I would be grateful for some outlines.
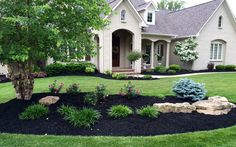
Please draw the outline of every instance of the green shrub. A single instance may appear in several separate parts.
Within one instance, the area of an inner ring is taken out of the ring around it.
[[[66,90],[67,94],[75,95],[80,93],[81,91],[79,84],[73,83],[75,84],[70,85]]]
[[[127,79],[127,75],[123,74],[116,73],[112,74],[112,78],[119,80],[123,79]]]
[[[84,127],[88,128],[95,124],[101,116],[100,112],[96,110],[89,108],[84,108],[80,110],[78,110],[74,107],[66,106],[61,106],[58,110],[58,111],[64,118],[66,120],[72,125],[76,127]]]
[[[220,71],[224,71],[225,69],[225,65],[217,65],[216,68],[216,70]]]
[[[86,67],[85,72],[88,73],[95,73],[95,68],[91,67]]]
[[[208,70],[213,71],[215,67],[215,64],[211,62],[209,64],[208,62],[207,68]]]
[[[133,98],[134,98],[141,94],[140,90],[135,88],[135,85],[134,85],[130,82],[129,81],[127,85],[124,85],[124,88],[121,88],[120,93],[120,95],[125,96],[130,99]]]
[[[95,93],[98,100],[104,100],[106,96],[106,89],[105,85],[101,84],[100,83],[97,87],[96,85]]]
[[[47,66],[46,67],[45,69],[47,74],[49,75],[47,76],[56,76],[66,74],[71,74],[84,73],[84,71],[85,73],[87,66],[89,70],[95,69],[94,70],[95,73],[96,66],[90,63],[86,62],[80,62],[78,63],[73,63],[63,64],[57,63],[51,64]]]
[[[150,75],[144,75],[144,77],[142,78],[147,79],[152,79],[152,76]]]
[[[158,66],[153,70],[156,72],[162,73],[166,73],[167,72],[167,68],[164,66]]]
[[[169,70],[173,70],[177,72],[180,72],[181,70],[181,69],[180,65],[177,65],[173,64],[175,65],[170,65]]]
[[[147,107],[143,107],[137,110],[137,114],[138,114],[145,117],[153,118],[157,118],[159,114],[159,113],[158,109],[152,106],[145,106]]]
[[[45,69],[48,76],[55,76],[63,74],[65,70],[65,65],[57,63],[55,63],[53,64],[47,65]]]
[[[170,74],[175,75],[176,73],[176,71],[174,70],[168,70],[167,73]]]
[[[55,93],[56,94],[60,93],[60,92],[62,89],[64,85],[64,83],[62,83],[58,84],[56,79],[52,84],[49,85],[49,90],[51,93]]]
[[[234,65],[226,65],[225,68],[226,71],[234,71],[236,68],[236,66]]]
[[[84,99],[84,103],[94,105],[96,105],[97,101],[98,101],[96,93],[92,92],[93,93],[89,93],[85,95]]]
[[[130,62],[134,62],[140,59],[141,57],[142,59],[142,54],[138,52],[135,51],[130,53],[129,54],[127,58]]]
[[[33,105],[32,105],[26,108],[24,112],[23,112],[19,115],[19,119],[24,120],[33,120],[38,119],[42,117],[47,115],[49,112],[48,106],[47,108],[46,106],[39,104],[35,104]]]
[[[192,80],[185,78],[180,80],[174,84],[172,89],[175,94],[176,94],[177,98],[184,99],[191,99],[189,100],[196,101],[201,100],[205,98],[207,91],[205,89],[204,85],[200,83],[197,83]]]
[[[146,69],[145,72],[149,73],[153,73],[154,71],[154,69]]]
[[[110,70],[106,70],[105,73],[107,75],[112,76],[112,71]]]
[[[133,112],[131,108],[127,106],[123,105],[116,105],[112,106],[109,110],[108,108],[108,116],[114,118],[123,118],[128,116],[132,114],[133,114]]]

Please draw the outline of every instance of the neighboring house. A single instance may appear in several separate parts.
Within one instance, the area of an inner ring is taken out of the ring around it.
[[[86,57],[85,60],[94,63],[97,67],[99,71],[103,73],[108,70],[115,71],[113,72],[126,71],[140,73],[142,69],[153,68],[159,65],[163,65],[167,67],[171,64],[179,64],[184,68],[195,70],[199,70],[206,69],[208,63],[213,62],[216,64],[236,64],[236,24],[235,19],[230,9],[226,0],[215,0],[205,3],[173,12],[165,10],[157,10],[152,2],[146,2],[143,0],[107,0],[113,12],[109,16],[105,16],[104,19],[108,19],[111,23],[101,31],[97,31],[95,39],[99,47],[95,58]],[[183,41],[190,37],[195,37],[199,45],[196,49],[200,55],[199,59],[191,64],[183,64],[176,55],[173,54],[176,41]],[[136,51],[148,54],[150,58],[145,61],[142,59],[136,62],[133,67],[127,58],[128,54],[133,51]],[[0,73],[4,71],[0,68]]]

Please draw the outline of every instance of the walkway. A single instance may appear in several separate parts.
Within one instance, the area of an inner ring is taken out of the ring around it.
[[[236,75],[236,72],[204,72],[202,73],[193,73],[189,74],[175,75],[152,75],[152,78],[160,78],[158,79],[167,78],[171,78],[186,77],[200,75],[216,74],[220,74],[231,73],[235,73]],[[131,75],[134,77],[144,77],[144,75]]]

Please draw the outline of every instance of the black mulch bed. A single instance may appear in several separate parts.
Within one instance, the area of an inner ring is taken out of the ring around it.
[[[153,72],[143,71],[142,74],[145,75],[162,75],[166,76],[179,75],[188,74],[201,73],[216,72],[220,72],[218,73],[225,72],[235,72],[236,74],[236,70],[229,71],[225,71],[213,70],[214,71],[210,70],[194,70],[196,71],[190,70],[181,70],[181,71],[174,74],[173,74],[166,72],[167,73]]]
[[[110,96],[105,102],[101,102],[96,106],[94,108],[100,111],[103,117],[93,126],[89,129],[73,127],[56,112],[57,108],[63,104],[73,105],[79,108],[90,107],[83,104],[83,94],[75,96],[71,96],[64,94],[58,95],[62,98],[57,104],[50,106],[50,114],[48,115],[49,121],[44,118],[31,121],[23,121],[18,119],[18,115],[28,106],[33,103],[37,103],[39,99],[50,94],[35,94],[32,100],[27,102],[14,99],[4,104],[0,104],[0,133],[8,133],[31,134],[37,134],[41,135],[45,134],[52,135],[70,135],[103,136],[148,136],[166,134],[172,134],[198,131],[229,127],[236,125],[236,109],[233,109],[228,115],[216,116],[212,116],[195,113],[189,114],[162,114],[156,119],[145,118],[137,115],[133,115],[123,119],[114,119],[107,117],[106,110],[115,104],[126,104],[134,109],[146,105],[151,105],[158,102],[162,103],[167,102],[177,103],[184,102],[173,97],[167,97],[164,101],[153,97],[139,97],[135,99],[129,100],[126,99],[117,95]]]
[[[159,80],[159,78],[153,78],[149,79],[141,77],[134,77],[128,76],[127,78],[123,79],[118,79],[112,78],[112,77],[111,75],[107,75],[102,73],[97,73],[99,72],[91,74],[85,73],[70,74],[58,75],[61,76],[86,76],[99,77],[104,79],[115,80],[127,80],[125,81],[132,80]]]

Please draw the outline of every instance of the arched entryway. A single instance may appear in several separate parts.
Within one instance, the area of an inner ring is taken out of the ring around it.
[[[131,64],[128,60],[127,57],[129,53],[133,50],[133,33],[130,31],[123,29],[119,29],[121,30],[117,30],[112,33],[112,68],[115,69],[119,68],[122,69],[127,69],[131,68]]]

